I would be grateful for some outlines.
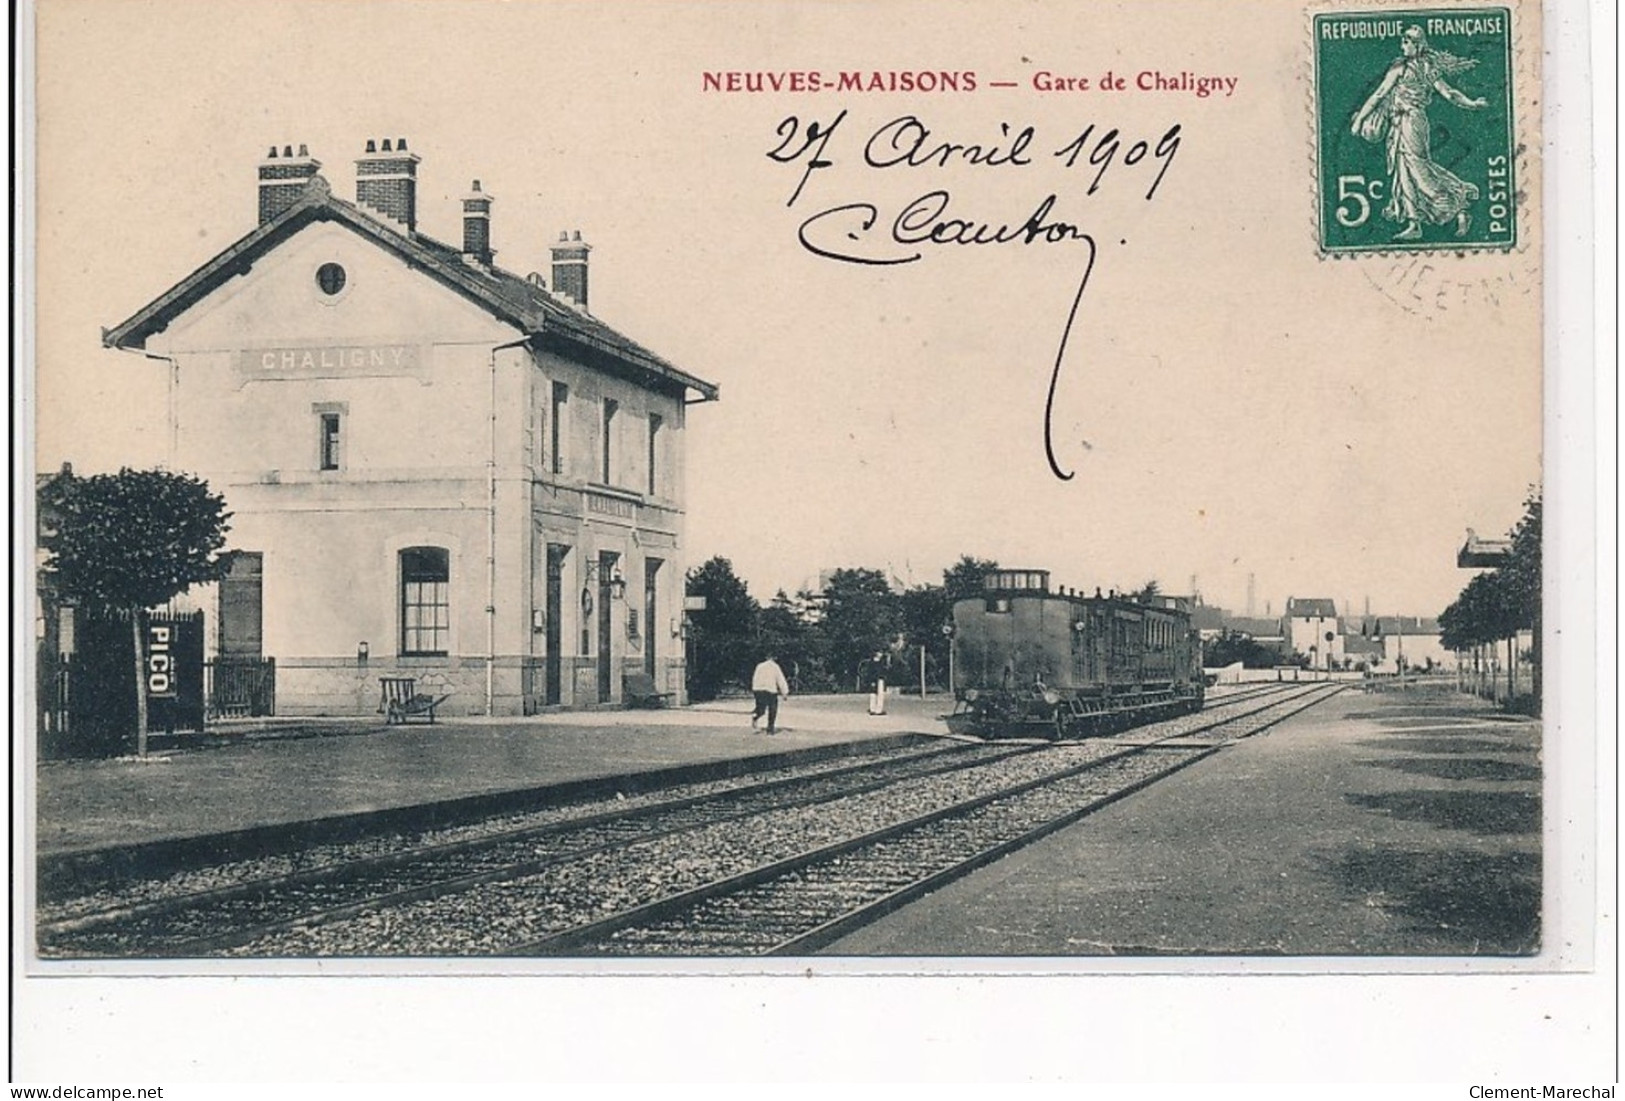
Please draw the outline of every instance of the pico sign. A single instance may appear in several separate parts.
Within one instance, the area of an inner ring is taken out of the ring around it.
[[[147,651],[146,662],[147,692],[149,697],[172,697],[176,696],[175,675],[176,668],[172,650],[172,627],[164,624],[149,624],[147,628]]]

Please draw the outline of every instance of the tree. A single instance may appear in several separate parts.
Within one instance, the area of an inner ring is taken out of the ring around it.
[[[834,570],[823,590],[825,610],[819,629],[828,648],[830,669],[840,683],[861,688],[866,667],[880,654],[889,656],[898,640],[900,623],[897,600],[883,571],[863,568]]]
[[[1130,599],[1143,604],[1149,604],[1161,594],[1160,585],[1156,579],[1150,579],[1130,595]]]
[[[38,492],[40,513],[51,517],[51,526],[41,535],[45,581],[59,598],[93,615],[129,616],[135,665],[138,754],[145,756],[147,745],[147,680],[143,666],[143,623],[145,611],[187,591],[191,586],[220,580],[229,566],[229,555],[222,555],[230,517],[223,497],[211,492],[205,481],[188,474],[123,468],[116,474],[80,478],[67,469],[42,484]]]
[[[1532,489],[1525,502],[1525,513],[1511,534],[1512,545],[1508,561],[1500,572],[1505,573],[1508,595],[1519,627],[1529,629],[1532,634],[1531,664],[1533,677],[1533,694],[1536,706],[1540,704],[1542,689],[1541,659],[1542,655],[1542,495],[1538,487]]]
[[[1503,575],[1510,612],[1521,629],[1534,629],[1540,620],[1542,569],[1541,543],[1542,539],[1542,498],[1537,488],[1525,501],[1526,512],[1511,533],[1511,548],[1506,562],[1497,572]]]
[[[927,585],[911,588],[900,594],[898,601],[900,624],[905,644],[908,650],[910,670],[917,672],[919,648],[924,647],[927,656],[928,676],[930,668],[946,670],[950,638],[942,629],[952,621],[952,607],[944,586]]]
[[[1524,515],[1511,533],[1511,548],[1504,563],[1492,571],[1475,575],[1451,605],[1440,614],[1441,640],[1446,647],[1459,652],[1507,640],[1508,696],[1513,695],[1514,638],[1520,630],[1531,630],[1535,641],[1531,655],[1534,677],[1534,699],[1538,708],[1541,691],[1540,671],[1541,559],[1542,500],[1539,490],[1534,488],[1526,499]]]
[[[812,602],[804,592],[793,598],[780,589],[769,605],[761,609],[758,616],[759,650],[776,654],[796,692],[829,690],[833,686],[825,665],[820,638],[813,625]]]
[[[1254,669],[1271,668],[1282,663],[1283,659],[1279,650],[1240,633],[1226,631],[1203,644],[1203,665],[1211,668],[1222,667],[1241,662],[1245,668]]]
[[[748,679],[755,657],[758,605],[726,557],[716,556],[688,572],[687,594],[705,598],[706,608],[689,613],[691,658],[687,676],[690,699],[714,700],[726,684]]]
[[[962,599],[980,598],[984,593],[984,579],[986,575],[999,569],[998,563],[991,559],[981,559],[964,554],[955,564],[944,571],[944,588],[949,606]]]

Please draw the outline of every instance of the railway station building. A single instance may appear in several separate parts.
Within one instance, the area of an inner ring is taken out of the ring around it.
[[[204,477],[228,501],[235,557],[227,579],[188,596],[206,615],[208,653],[220,659],[274,663],[276,714],[367,714],[376,710],[382,677],[413,677],[420,692],[446,695],[443,714],[507,714],[620,704],[630,684],[683,699],[685,446],[689,406],[717,399],[718,390],[597,319],[589,310],[589,247],[577,231],[552,242],[550,276],[514,274],[493,261],[494,197],[475,180],[462,201],[463,240],[444,244],[418,231],[417,157],[404,140],[368,140],[355,161],[354,202],[338,197],[304,146],[274,148],[258,167],[258,225],[103,336],[104,344],[168,364],[170,467]]]

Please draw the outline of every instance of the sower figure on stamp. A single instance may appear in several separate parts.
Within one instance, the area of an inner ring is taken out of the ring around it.
[[[1422,220],[1441,226],[1455,219],[1457,236],[1465,236],[1471,223],[1468,205],[1479,198],[1479,187],[1461,179],[1432,159],[1431,130],[1427,109],[1436,93],[1463,110],[1484,109],[1487,100],[1470,98],[1446,82],[1445,78],[1472,68],[1477,62],[1430,48],[1419,25],[1404,30],[1401,40],[1403,55],[1392,63],[1382,82],[1352,118],[1351,129],[1358,136],[1370,142],[1386,140],[1390,195],[1382,213],[1387,220],[1405,223],[1394,240],[1418,240],[1422,235]]]
[[[753,674],[752,683],[755,704],[751,722],[754,731],[765,713],[767,721],[766,734],[775,734],[779,699],[790,694],[788,683],[781,668],[776,662],[774,654],[768,653],[756,667]]]

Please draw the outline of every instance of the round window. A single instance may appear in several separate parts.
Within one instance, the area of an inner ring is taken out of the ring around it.
[[[345,270],[342,266],[336,263],[327,263],[320,266],[316,274],[317,283],[323,293],[330,296],[337,295],[345,286],[347,277]]]

